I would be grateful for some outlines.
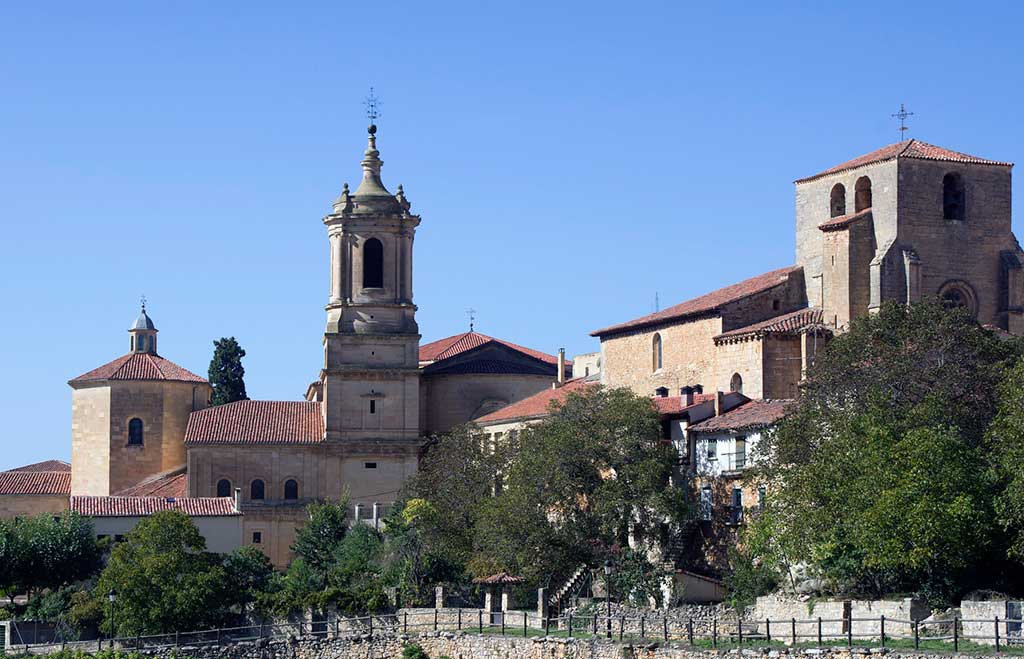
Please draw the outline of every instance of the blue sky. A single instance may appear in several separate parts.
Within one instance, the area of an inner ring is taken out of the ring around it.
[[[366,122],[361,103],[372,84],[383,101],[379,137],[386,185],[401,184],[423,221],[416,240],[415,296],[424,343],[467,329],[466,308],[478,309],[478,330],[538,349],[576,353],[598,348],[588,331],[650,312],[657,292],[663,307],[793,261],[793,180],[899,139],[891,114],[903,101],[912,112],[910,136],[982,156],[1011,161],[1024,159],[1024,129],[1019,122],[1022,6],[1011,3],[605,3],[591,2],[5,3],[0,9],[0,344],[1,467],[70,454],[70,378],[127,352],[127,333],[142,293],[160,330],[161,354],[205,376],[215,337],[235,335],[246,350],[247,387],[252,398],[298,399],[319,370],[328,281],[328,243],[321,220],[344,182],[357,183]]]

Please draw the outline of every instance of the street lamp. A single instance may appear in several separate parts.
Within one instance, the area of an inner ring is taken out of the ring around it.
[[[108,600],[110,604],[110,628],[111,648],[113,648],[113,640],[116,635],[115,619],[114,618],[114,606],[116,599],[116,592],[112,588],[108,593]]]
[[[611,582],[610,578],[613,571],[613,563],[609,558],[604,565],[605,584],[606,594],[606,627],[607,638],[612,638],[611,607]]]

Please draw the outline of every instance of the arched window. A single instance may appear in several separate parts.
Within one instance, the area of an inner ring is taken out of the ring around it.
[[[257,479],[252,481],[250,489],[250,500],[264,500],[265,496],[265,485],[263,480]]]
[[[129,421],[128,428],[128,444],[141,446],[144,442],[144,425],[142,420],[138,418],[133,418]]]
[[[655,333],[653,338],[652,353],[652,367],[654,371],[661,369],[663,365],[663,350],[662,339],[659,333]]]
[[[846,214],[846,205],[845,188],[842,184],[838,183],[831,189],[830,200],[830,217],[838,217]]]
[[[292,479],[288,479],[284,485],[284,500],[294,500],[298,499],[298,484],[296,480]]]
[[[976,297],[970,285],[965,282],[959,281],[947,282],[939,291],[939,296],[946,307],[952,309],[962,308],[966,310],[972,317],[976,317],[977,311]]]
[[[730,391],[738,393],[742,393],[743,384],[741,375],[738,373],[734,373],[731,378],[730,383]]]
[[[232,491],[231,482],[227,479],[221,479],[217,482],[216,491],[216,497],[228,497],[232,495]]]
[[[365,242],[363,250],[363,288],[383,288],[383,246],[380,240],[372,238]]]
[[[871,181],[867,176],[863,176],[856,181],[855,188],[855,212],[859,212],[872,207],[872,200]]]
[[[956,220],[963,221],[965,213],[965,196],[963,180],[959,173],[951,172],[945,175],[943,179],[943,217],[947,220]]]

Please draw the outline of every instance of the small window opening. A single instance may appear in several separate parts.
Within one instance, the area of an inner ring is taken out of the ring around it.
[[[144,442],[144,425],[142,420],[138,418],[134,418],[129,421],[128,430],[128,445],[142,446]]]
[[[830,213],[831,217],[838,217],[846,214],[846,208],[845,187],[841,184],[837,183],[832,189],[830,195]]]
[[[265,485],[263,480],[258,479],[251,482],[250,493],[250,500],[264,500],[265,496]]]
[[[231,496],[231,482],[227,479],[220,479],[217,483],[216,490],[216,497],[227,497]]]
[[[872,207],[872,201],[871,182],[868,177],[864,176],[856,180],[855,189],[855,211],[858,212]]]
[[[943,211],[944,219],[961,221],[964,219],[965,203],[965,197],[964,186],[962,178],[958,173],[952,172],[946,174],[943,179]]]
[[[377,467],[377,463],[375,462],[365,462],[364,464],[364,468],[367,469],[376,469]]]
[[[743,516],[742,490],[738,487],[734,487],[732,491],[732,499],[730,509],[730,522],[733,524],[738,524],[742,522]]]
[[[376,412],[376,401],[372,399],[369,402],[369,413],[371,414],[375,414]]]
[[[781,305],[780,300],[776,299],[773,299],[772,304],[772,309],[776,311],[778,311],[779,310]]]
[[[288,479],[284,485],[284,500],[298,500],[298,484],[296,480],[292,479]]]
[[[730,392],[742,393],[743,389],[743,381],[741,375],[738,373],[734,373],[730,381]]]
[[[711,438],[707,440],[706,453],[708,461],[712,461],[717,460],[717,438]]]
[[[363,288],[383,288],[383,246],[380,240],[376,238],[371,238],[365,242],[363,250]]]
[[[656,333],[653,338],[653,352],[652,356],[653,366],[653,370],[658,370],[662,368],[663,364],[663,349],[662,338],[659,333]]]
[[[258,531],[254,531],[252,534],[252,544],[262,544],[262,532]]]

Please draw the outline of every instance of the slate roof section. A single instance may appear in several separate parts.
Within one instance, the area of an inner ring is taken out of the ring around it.
[[[146,353],[130,353],[79,376],[71,380],[70,383],[109,380],[134,381],[143,380],[195,382],[196,383],[207,383],[206,379],[199,376],[158,355]]]
[[[260,401],[244,400],[217,406],[194,412],[190,415],[185,434],[185,443],[189,445],[212,444],[320,444],[324,439],[324,426],[321,403],[313,401]]]
[[[71,472],[71,464],[61,460],[52,459],[7,470],[14,472]]]
[[[187,475],[184,467],[171,472],[156,475],[148,478],[133,486],[117,492],[114,496],[139,497],[185,498],[187,494]]]
[[[175,510],[180,511],[192,517],[208,517],[237,516],[241,514],[234,506],[234,501],[232,497],[188,498],[112,496],[72,496],[70,506],[72,511],[91,517],[141,517],[167,510]]]
[[[557,364],[557,356],[545,353],[476,332],[472,331],[451,336],[420,346],[419,351],[419,362],[436,362],[475,348],[490,342],[496,342],[517,351],[550,364]],[[571,360],[566,360],[566,365],[571,365]]]
[[[71,487],[71,471],[6,471],[0,473],[0,495],[69,495]]]
[[[723,333],[714,337],[714,341],[717,343],[748,338],[757,338],[769,334],[796,334],[812,327],[823,327],[823,311],[819,308],[805,308],[750,325]]]
[[[548,414],[552,403],[563,404],[570,393],[587,391],[590,387],[600,387],[599,376],[593,375],[568,381],[560,387],[545,389],[531,396],[506,406],[496,411],[474,420],[477,424],[505,423],[520,420],[539,418]]]
[[[851,170],[864,166],[898,158],[911,158],[962,163],[967,164],[982,164],[1013,167],[1012,163],[991,160],[954,151],[914,139],[911,139],[886,146],[833,167],[811,176],[796,180],[798,184],[814,180],[829,175]]]
[[[868,219],[872,218],[872,214],[871,207],[855,213],[834,217],[819,224],[818,228],[825,232],[842,230],[863,219]]]
[[[790,266],[756,276],[743,281],[717,290],[646,316],[591,332],[591,336],[600,337],[673,321],[681,320],[690,317],[714,312],[726,305],[762,292],[783,284],[793,275],[803,270],[800,266]]]
[[[708,419],[689,427],[688,431],[697,432],[730,432],[762,428],[775,424],[784,417],[789,407],[795,402],[791,400],[767,400],[753,399],[722,414]]]

